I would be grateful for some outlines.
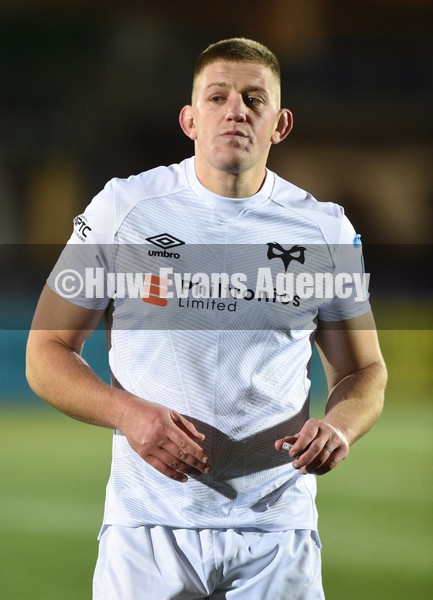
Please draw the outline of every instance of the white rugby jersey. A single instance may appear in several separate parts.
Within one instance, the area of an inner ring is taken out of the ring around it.
[[[298,432],[309,416],[309,370],[316,320],[338,321],[358,316],[370,310],[366,292],[354,299],[353,286],[343,278],[328,298],[307,298],[300,294],[276,292],[277,278],[317,273],[363,273],[359,239],[339,205],[322,202],[268,170],[263,186],[254,197],[240,202],[240,211],[217,210],[223,200],[202,186],[195,174],[193,157],[177,165],[160,167],[126,179],[112,179],[75,221],[75,230],[47,283],[58,294],[59,272],[71,268],[82,273],[119,273],[165,273],[183,284],[191,273],[224,273],[231,277],[226,298],[220,288],[213,288],[213,297],[201,297],[197,281],[206,282],[206,277],[193,280],[170,299],[161,292],[163,279],[153,280],[151,295],[125,298],[125,280],[114,275],[103,291],[94,281],[67,296],[75,304],[92,309],[111,308],[112,327],[109,363],[115,380],[124,389],[147,400],[161,403],[187,416],[206,437],[202,445],[210,458],[211,474],[190,477],[184,485],[166,478],[140,458],[130,447],[122,432],[114,431],[112,468],[107,490],[104,523],[131,526],[155,524],[187,528],[258,528],[264,530],[317,529],[315,476],[298,474],[286,453],[275,451],[274,440]],[[238,281],[240,296],[233,295]]]

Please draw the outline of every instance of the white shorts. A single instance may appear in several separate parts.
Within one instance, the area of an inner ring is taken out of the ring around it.
[[[264,532],[258,531],[173,529],[160,526],[143,526],[135,528],[116,526],[106,526],[101,534],[99,552],[94,578],[93,600],[186,600],[210,598],[216,600],[324,600],[321,578],[321,560],[319,542],[316,534],[308,530],[299,530],[284,532]]]

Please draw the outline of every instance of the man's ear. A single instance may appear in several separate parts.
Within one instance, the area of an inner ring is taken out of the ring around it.
[[[279,117],[276,128],[271,138],[271,144],[277,144],[284,140],[288,136],[291,131],[293,127],[293,116],[291,112],[287,109],[281,109]]]
[[[183,131],[190,139],[195,140],[197,136],[197,134],[193,116],[193,110],[191,105],[186,105],[181,109],[179,117],[179,122],[181,127]]]

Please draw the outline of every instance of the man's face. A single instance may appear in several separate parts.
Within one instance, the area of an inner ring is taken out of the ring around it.
[[[206,66],[197,78],[194,86],[191,110],[191,128],[188,134],[195,142],[195,150],[196,160],[201,166],[235,174],[254,168],[264,169],[271,144],[280,141],[276,132],[280,116],[279,104],[280,100],[279,83],[269,67],[251,62],[235,62],[217,61]]]

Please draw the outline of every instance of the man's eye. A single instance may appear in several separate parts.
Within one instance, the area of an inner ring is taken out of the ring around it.
[[[222,101],[223,99],[223,97],[221,96],[212,96],[210,99],[211,102],[214,103],[218,103]]]
[[[248,96],[246,100],[248,105],[257,105],[260,103],[260,99],[256,97]]]

